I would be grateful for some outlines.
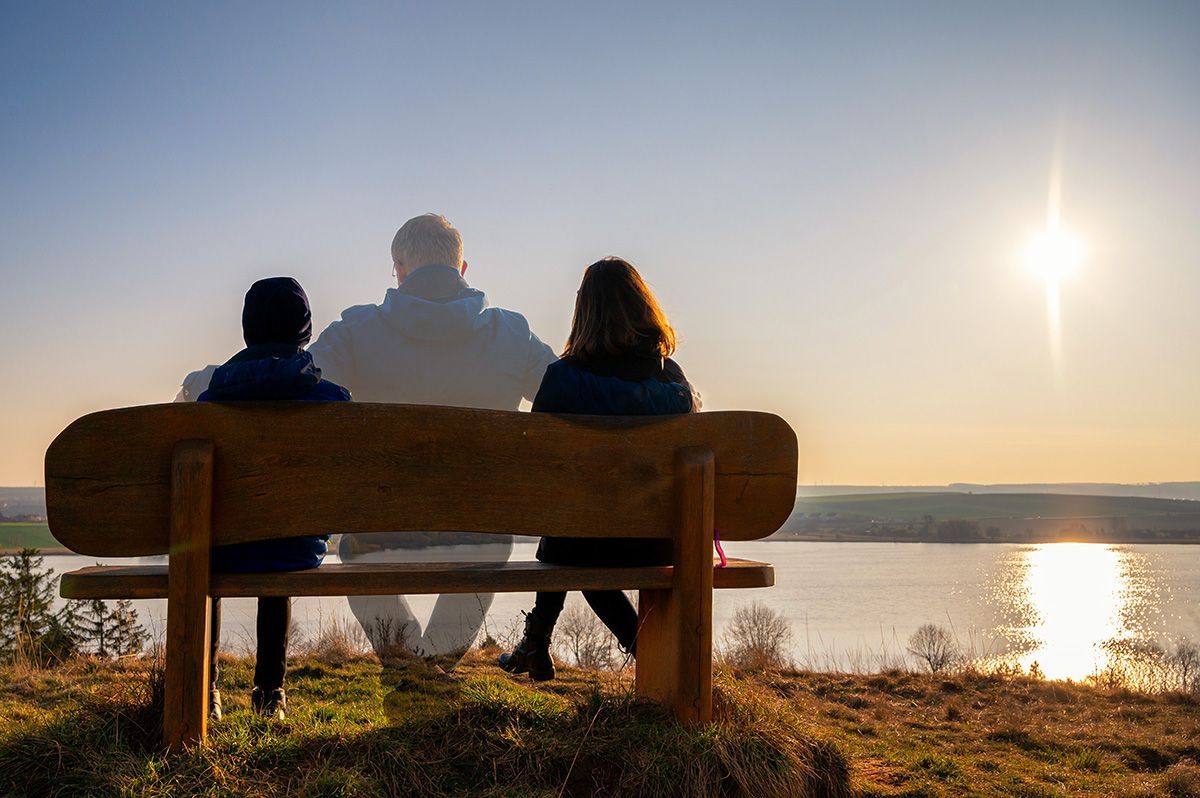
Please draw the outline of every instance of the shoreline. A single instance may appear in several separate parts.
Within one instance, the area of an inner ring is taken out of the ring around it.
[[[1065,543],[1107,545],[1200,545],[1200,538],[1188,540],[1141,539],[1124,539],[1084,540],[1076,538],[1043,539],[961,540],[906,539],[853,535],[838,536],[828,535],[819,535],[805,536],[787,535],[767,537],[764,541],[777,542],[815,543],[819,542],[840,543],[881,543],[914,544],[979,545],[1012,545],[1017,544],[1040,545],[1061,544]]]

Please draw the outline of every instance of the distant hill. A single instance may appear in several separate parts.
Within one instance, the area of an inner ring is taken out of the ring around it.
[[[965,520],[1059,518],[1190,516],[1200,514],[1200,502],[1186,500],[1096,495],[1070,495],[1022,493],[908,492],[904,493],[848,494],[837,496],[799,497],[796,504],[796,513],[816,513],[877,521],[918,521],[928,515],[938,519],[961,519]]]
[[[814,540],[874,540],[928,542],[1039,542],[1072,541],[1119,543],[1128,542],[1200,543],[1200,501],[1152,497],[1037,493],[969,492],[944,490],[876,493],[847,492],[838,495],[798,496],[793,512],[776,535],[777,539]]]
[[[1021,483],[988,485],[967,483],[953,483],[942,486],[865,486],[843,485],[798,485],[797,495],[801,498],[863,494],[925,493],[1022,494],[1061,494],[1079,496],[1141,497],[1146,498],[1192,500],[1200,501],[1200,481],[1129,484],[1113,483]]]
[[[7,517],[26,516],[46,516],[46,509],[44,487],[0,487],[0,514]]]

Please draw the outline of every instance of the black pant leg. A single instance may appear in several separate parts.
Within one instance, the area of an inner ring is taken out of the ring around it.
[[[628,651],[633,652],[638,628],[638,613],[624,592],[617,590],[605,590],[603,591],[583,591],[584,597],[592,609],[606,626],[613,632],[621,646]]]
[[[215,689],[218,683],[219,673],[218,656],[221,628],[221,609],[220,598],[211,598],[210,622],[209,673],[211,686]]]
[[[534,612],[540,621],[551,627],[556,622],[564,607],[567,594],[563,592],[537,592],[535,601]]]
[[[254,679],[254,685],[266,692],[283,687],[286,665],[288,634],[290,623],[290,597],[284,597],[260,597],[258,601],[256,626],[257,642],[257,652]]]

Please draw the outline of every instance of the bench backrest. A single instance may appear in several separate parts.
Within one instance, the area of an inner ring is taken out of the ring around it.
[[[55,439],[46,454],[46,493],[50,531],[67,548],[91,556],[155,555],[168,552],[172,455],[178,441],[197,439],[215,442],[212,530],[214,545],[308,534],[439,530],[555,536],[618,537],[670,537],[677,515],[677,461],[680,450],[695,447],[712,450],[715,461],[715,523],[724,540],[764,538],[779,528],[792,510],[796,494],[797,444],[793,430],[778,416],[755,412],[716,412],[666,417],[569,416],[391,404],[286,402],[268,403],[154,405],[93,413],[74,422]]]

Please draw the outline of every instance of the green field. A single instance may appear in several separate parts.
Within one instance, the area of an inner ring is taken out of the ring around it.
[[[940,520],[949,519],[972,520],[1002,518],[1062,518],[1200,515],[1200,502],[1182,500],[1124,497],[1042,494],[977,494],[958,492],[943,492],[935,493],[912,492],[908,493],[885,493],[799,498],[795,506],[796,513],[836,513],[839,518],[885,521],[918,521],[928,515]]]
[[[0,523],[0,550],[27,548],[62,548],[61,544],[54,539],[46,523]]]

